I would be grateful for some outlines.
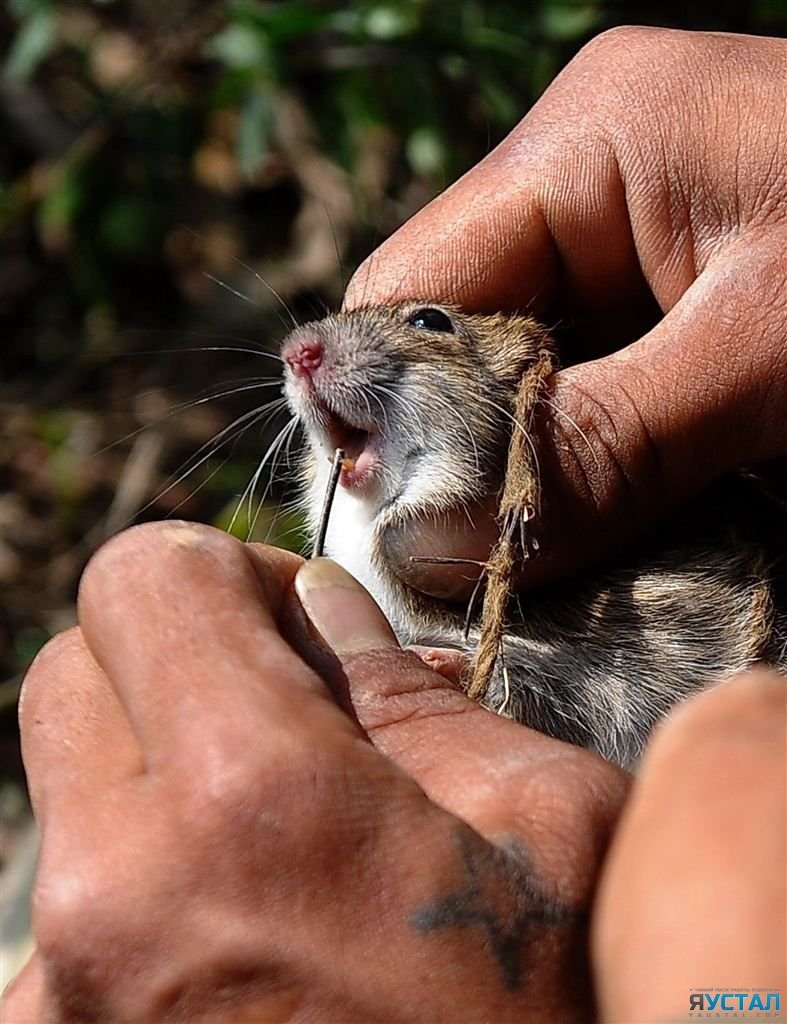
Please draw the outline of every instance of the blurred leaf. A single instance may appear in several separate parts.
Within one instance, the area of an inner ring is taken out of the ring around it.
[[[60,169],[52,174],[53,183],[39,206],[38,215],[40,229],[45,236],[53,236],[67,232],[71,229],[79,209],[85,197],[84,181],[78,169],[71,169],[62,164]]]
[[[518,99],[513,93],[506,91],[490,78],[481,83],[481,91],[490,114],[499,125],[508,128],[518,121],[524,113]]]
[[[440,68],[447,77],[451,79],[458,79],[467,75],[471,66],[469,61],[465,55],[454,53],[449,53],[442,57],[440,61]]]
[[[13,81],[22,81],[28,79],[52,50],[56,41],[56,14],[54,8],[48,3],[30,4],[30,11],[24,15],[24,20],[7,56],[3,71],[4,77]]]
[[[530,68],[531,86],[534,99],[542,94],[554,77],[558,69],[556,53],[542,46],[538,50]]]
[[[231,69],[244,69],[253,68],[257,72],[266,67],[269,62],[267,41],[264,35],[245,24],[233,23],[213,37],[205,48],[208,56],[217,59]]]
[[[43,8],[51,7],[51,0],[6,0],[8,11],[18,21],[22,21],[30,17]]]
[[[549,38],[557,40],[572,40],[586,35],[595,26],[599,24],[601,16],[598,8],[594,4],[551,3],[544,8],[542,18],[544,33]]]
[[[327,24],[332,16],[330,11],[320,10],[315,4],[281,3],[277,5],[252,3],[247,1],[230,4],[230,17],[237,24],[243,24],[254,28],[265,35],[272,44],[283,44],[291,40],[316,33]]]
[[[417,26],[417,12],[412,7],[408,10],[404,5],[391,5],[374,6],[367,14],[363,22],[366,33],[371,38],[381,40],[391,40],[411,34]]]
[[[241,105],[237,142],[237,158],[242,171],[248,178],[252,178],[258,169],[267,151],[272,128],[273,116],[271,98],[267,89],[259,86],[248,91]]]
[[[471,46],[478,49],[487,50],[494,53],[521,58],[529,55],[529,45],[524,36],[486,26],[478,26],[469,35],[467,41]]]
[[[409,137],[406,144],[406,150],[408,161],[416,173],[425,176],[433,176],[443,171],[446,163],[447,155],[442,141],[436,131],[430,127],[422,127],[415,130]]]
[[[215,108],[224,108],[232,106],[240,100],[252,86],[258,76],[254,68],[247,67],[229,69],[221,75],[210,97],[210,105]]]
[[[123,259],[142,253],[156,234],[158,223],[155,206],[149,197],[122,195],[113,199],[104,211],[99,226],[99,241],[110,251]]]

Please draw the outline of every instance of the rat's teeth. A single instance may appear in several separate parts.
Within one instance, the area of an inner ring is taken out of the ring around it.
[[[344,470],[350,471],[354,470],[356,465],[357,460],[350,458],[345,457],[341,461],[342,466]]]

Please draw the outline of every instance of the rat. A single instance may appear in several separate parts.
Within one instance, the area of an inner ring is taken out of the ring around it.
[[[409,585],[401,559],[401,526],[453,509],[468,508],[502,491],[518,384],[541,352],[555,347],[545,329],[528,316],[467,314],[452,306],[423,301],[343,311],[294,329],[282,345],[286,397],[305,434],[302,481],[308,524],[316,532],[336,448],[346,453],[326,535],[326,552],[370,590],[403,644],[452,649],[471,656],[479,639],[478,618],[452,601],[426,596]],[[511,597],[507,609],[504,641],[483,704],[531,727],[592,750],[629,770],[635,768],[652,728],[679,701],[761,661],[787,668],[787,510],[742,472],[723,480],[660,531],[616,557],[556,586]]]

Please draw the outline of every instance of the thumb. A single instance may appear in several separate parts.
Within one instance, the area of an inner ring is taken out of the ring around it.
[[[582,822],[583,840],[597,854],[606,841],[609,824],[621,802],[627,783],[626,775],[588,751],[563,743],[495,715],[469,700],[441,674],[427,667],[413,651],[401,649],[387,620],[367,591],[336,563],[324,558],[306,562],[295,577],[295,590],[310,621],[339,662],[357,720],[375,747],[418,782],[430,798],[487,836],[513,832],[528,835],[553,817],[557,792],[567,821]],[[489,785],[494,785],[497,799],[489,800]]]
[[[709,266],[653,330],[624,350],[594,361],[573,366],[558,373],[536,428],[542,502],[536,527],[542,554],[527,564],[522,582],[525,587],[550,582],[598,560],[648,530],[724,473],[787,454],[787,271],[782,259],[787,233],[774,231],[758,240],[742,239]],[[439,520],[421,520],[399,526],[384,538],[384,549],[395,571],[414,587],[435,596],[456,598],[467,595],[476,577],[471,560],[484,561],[497,532],[488,513],[468,517],[464,509]],[[418,559],[444,556],[467,558],[468,563],[438,565]]]
[[[601,360],[567,369],[557,377],[542,453],[546,549],[555,551],[555,569],[587,563],[645,531],[724,473],[787,454],[787,292],[782,252],[787,235],[780,240],[774,236],[765,244],[736,246],[703,273],[654,329],[630,347]]]

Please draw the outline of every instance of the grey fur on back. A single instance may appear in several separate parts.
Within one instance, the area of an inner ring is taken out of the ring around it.
[[[719,483],[665,530],[608,565],[558,587],[528,595],[515,595],[510,603],[503,656],[499,659],[485,703],[492,709],[556,737],[584,746],[629,769],[635,768],[651,730],[677,702],[760,662],[787,667],[787,509],[764,493],[756,481],[734,476]],[[411,619],[408,641],[473,650],[478,633],[474,626],[466,640],[458,616],[448,629],[434,628],[439,620]]]

